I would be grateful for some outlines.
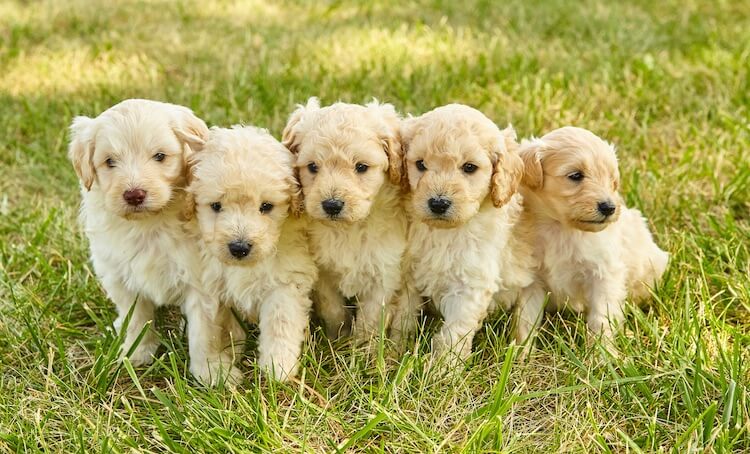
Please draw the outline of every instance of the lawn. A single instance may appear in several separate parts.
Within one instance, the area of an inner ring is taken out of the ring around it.
[[[750,18],[749,1],[491,1],[263,2],[51,0],[14,2],[0,1],[0,451],[119,451],[571,452],[750,452]],[[429,367],[429,326],[407,355],[394,362],[378,345],[369,352],[342,343],[332,346],[316,331],[306,343],[300,380],[287,384],[271,383],[254,367],[252,344],[242,364],[248,380],[237,389],[205,389],[187,374],[186,342],[174,310],[161,313],[163,344],[160,358],[149,368],[135,369],[116,360],[117,339],[107,328],[115,316],[87,261],[87,244],[77,224],[78,182],[66,157],[67,129],[74,114],[94,115],[125,98],[146,97],[187,105],[211,125],[256,124],[279,135],[293,106],[314,95],[328,101],[366,102],[374,97],[394,104],[401,112],[419,114],[444,103],[460,102],[475,106],[502,125],[511,121],[522,138],[568,124],[586,127],[618,144],[625,199],[647,214],[658,243],[672,254],[669,270],[647,308],[628,308],[624,334],[616,340],[619,358],[585,342],[585,323],[569,315],[547,317],[534,352],[522,361],[510,346],[510,317],[501,313],[484,327],[475,343],[476,354],[459,374],[441,374]]]

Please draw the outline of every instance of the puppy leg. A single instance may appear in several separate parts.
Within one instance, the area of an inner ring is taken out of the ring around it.
[[[154,321],[154,304],[146,299],[127,289],[119,280],[113,279],[101,282],[108,295],[117,307],[118,316],[114,323],[115,330],[120,333],[127,317],[132,307],[132,315],[126,329],[121,353],[121,357],[125,357],[140,335],[145,325]],[[158,338],[151,325],[144,334],[137,346],[129,356],[131,363],[135,366],[140,366],[150,364],[159,345]]]
[[[378,288],[360,296],[358,305],[354,331],[355,335],[359,341],[366,341],[380,334],[381,328],[388,329],[388,319],[390,315],[394,297],[393,292],[389,292],[382,288]]]
[[[471,353],[473,337],[485,318],[492,300],[492,296],[489,292],[478,290],[474,291],[467,289],[443,297],[437,306],[443,316],[444,322],[439,332],[435,334],[432,343],[433,350],[437,355],[446,352],[451,352],[460,359],[466,359]]]
[[[592,281],[588,294],[587,325],[590,333],[595,336],[599,336],[605,348],[613,355],[619,355],[612,340],[613,334],[624,321],[623,305],[626,294],[624,279],[596,279]]]
[[[260,309],[259,320],[260,333],[259,338],[259,366],[278,380],[284,381],[294,377],[297,373],[302,346],[309,323],[309,312],[312,304],[307,295],[293,287],[291,288],[280,288],[271,293],[266,299]]]
[[[536,282],[522,290],[516,309],[516,321],[515,340],[517,344],[521,345],[525,343],[541,323],[544,311],[544,307],[545,293],[544,289],[540,284]]]
[[[390,327],[390,339],[399,347],[403,346],[416,331],[417,320],[422,301],[421,295],[414,284],[410,279],[406,279],[404,286],[398,293],[396,305],[393,309],[393,315]]]
[[[351,329],[350,325],[349,314],[344,303],[344,299],[339,292],[336,283],[334,276],[321,270],[316,284],[315,293],[315,309],[317,314],[322,320],[324,324],[327,337],[334,340],[340,336],[348,336]]]

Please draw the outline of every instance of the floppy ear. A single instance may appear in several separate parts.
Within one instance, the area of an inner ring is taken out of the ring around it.
[[[209,131],[205,122],[199,118],[189,109],[180,106],[179,112],[173,123],[173,128],[174,132],[178,138],[190,147],[191,151],[198,151],[204,147],[205,143],[208,139]]]
[[[402,156],[401,163],[401,189],[403,193],[407,193],[411,191],[408,175],[408,163],[406,159],[406,155],[415,133],[415,128],[416,118],[410,117],[402,120],[400,126],[400,136]]]
[[[294,154],[298,153],[299,145],[302,139],[301,134],[304,125],[303,118],[306,113],[321,109],[318,98],[314,97],[310,97],[305,106],[301,105],[298,105],[295,111],[291,114],[287,123],[282,133],[282,144]]]
[[[520,183],[523,173],[523,163],[518,154],[517,148],[516,135],[512,126],[509,126],[502,131],[498,143],[499,150],[496,155],[496,160],[493,166],[493,171],[491,179],[491,197],[495,207],[500,207],[507,203],[516,192]]]
[[[522,184],[533,190],[541,189],[543,186],[543,170],[541,160],[540,151],[543,145],[540,139],[533,139],[529,141],[524,140],[520,148],[519,154],[524,164],[524,168]]]
[[[387,103],[381,104],[375,99],[364,107],[369,109],[385,123],[384,128],[378,132],[384,150],[388,158],[388,173],[389,179],[393,184],[400,185],[402,182],[403,160],[403,153],[400,135],[400,118],[393,105]]]
[[[74,118],[70,128],[71,134],[71,139],[68,152],[68,156],[72,163],[76,173],[86,190],[90,190],[96,176],[96,170],[93,162],[94,146],[94,124],[95,120],[84,116],[79,116]]]
[[[192,220],[195,214],[196,206],[194,194],[190,190],[190,188],[188,188],[185,193],[185,198],[183,203],[183,207],[181,215],[183,221],[188,221]]]
[[[294,175],[291,182],[291,193],[290,210],[293,216],[298,217],[303,213],[304,209],[304,199],[302,190],[301,185],[299,181],[299,171],[295,166],[294,171]]]

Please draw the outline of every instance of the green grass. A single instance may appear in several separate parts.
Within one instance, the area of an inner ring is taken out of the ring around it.
[[[408,5],[398,1],[303,3],[300,2],[47,1],[0,3],[0,451],[283,451],[728,452],[750,452],[750,89],[750,3],[741,1],[633,1],[424,1]],[[508,347],[510,322],[506,314],[486,325],[476,343],[476,355],[464,373],[444,376],[429,369],[426,338],[419,338],[415,353],[395,362],[342,345],[333,350],[317,332],[306,345],[300,381],[285,385],[270,382],[256,371],[251,350],[242,366],[249,380],[237,390],[201,388],[186,373],[186,342],[173,313],[163,314],[164,353],[153,366],[139,371],[116,361],[117,338],[106,329],[115,315],[87,263],[86,243],[77,226],[78,183],[66,157],[67,127],[75,114],[95,115],[125,97],[147,97],[188,105],[210,124],[256,123],[279,134],[293,105],[311,96],[362,103],[373,97],[394,103],[402,112],[421,113],[443,103],[462,102],[478,107],[499,123],[512,122],[523,137],[571,123],[586,127],[618,144],[625,198],[649,216],[657,241],[673,255],[670,267],[649,308],[629,310],[625,333],[617,341],[620,359],[585,345],[585,325],[574,317],[548,317],[531,358],[520,362]]]

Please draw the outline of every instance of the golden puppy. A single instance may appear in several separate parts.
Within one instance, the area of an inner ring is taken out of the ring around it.
[[[298,184],[294,176],[293,155],[266,131],[251,127],[233,127],[232,129],[212,128],[206,146],[191,158],[192,176],[188,191],[193,203],[187,217],[195,213],[199,235],[198,246],[204,253],[201,281],[206,292],[225,302],[233,304],[245,317],[259,325],[259,365],[278,379],[283,380],[296,375],[302,344],[309,324],[310,294],[318,272],[309,252],[302,219],[288,214],[298,210]]]
[[[666,267],[669,255],[655,245],[644,218],[638,210],[625,208],[618,192],[619,172],[614,147],[585,129],[565,127],[551,132],[541,138],[523,142],[520,153],[526,167],[521,190],[524,197],[525,210],[524,219],[533,232],[534,253],[541,266],[536,280],[519,306],[516,338],[520,341],[525,340],[542,318],[545,293],[551,292],[551,309],[559,309],[566,305],[578,312],[585,312],[590,332],[608,337],[623,319],[623,304],[628,292],[636,299],[649,295],[648,287],[658,282]]]
[[[513,303],[521,290],[533,281],[533,266],[530,251],[517,224],[522,211],[520,197],[515,194],[524,167],[516,151],[515,133],[510,126],[501,132],[495,124],[480,112],[468,106],[453,104],[435,109],[419,117],[406,120],[402,130],[409,195],[406,205],[410,218],[405,274],[406,288],[401,296],[395,324],[408,333],[412,331],[415,312],[424,298],[429,298],[444,318],[443,326],[433,339],[433,348],[436,352],[451,351],[463,359],[469,355],[474,334],[490,311],[500,302],[504,307]]]
[[[357,332],[360,337],[369,337],[388,321],[381,317],[390,311],[390,306],[401,283],[400,263],[405,246],[406,232],[406,217],[402,210],[399,191],[401,175],[401,147],[399,137],[399,118],[392,105],[374,102],[364,106],[340,103],[321,108],[316,98],[311,98],[305,106],[301,106],[292,114],[283,134],[283,143],[296,155],[296,165],[304,196],[304,209],[312,219],[309,229],[312,253],[319,268],[319,278],[316,288],[316,309],[325,324],[327,335],[334,337],[347,330],[348,316],[344,303],[347,296],[358,299]]]
[[[213,342],[209,337],[209,317],[203,312],[207,297],[198,289],[199,253],[193,242],[188,241],[180,214],[184,208],[185,161],[209,134],[206,124],[185,107],[153,101],[133,99],[121,102],[95,118],[76,117],[71,127],[72,138],[69,149],[69,155],[81,183],[82,204],[80,217],[90,244],[91,257],[96,273],[109,297],[117,307],[118,315],[115,326],[118,331],[122,328],[127,314],[133,310],[125,335],[123,354],[130,350],[143,328],[153,320],[155,306],[178,303],[187,317],[191,359],[191,371],[198,379],[210,381],[209,360],[205,355],[204,343]],[[129,359],[136,365],[149,363],[158,346],[157,335],[149,328]]]

